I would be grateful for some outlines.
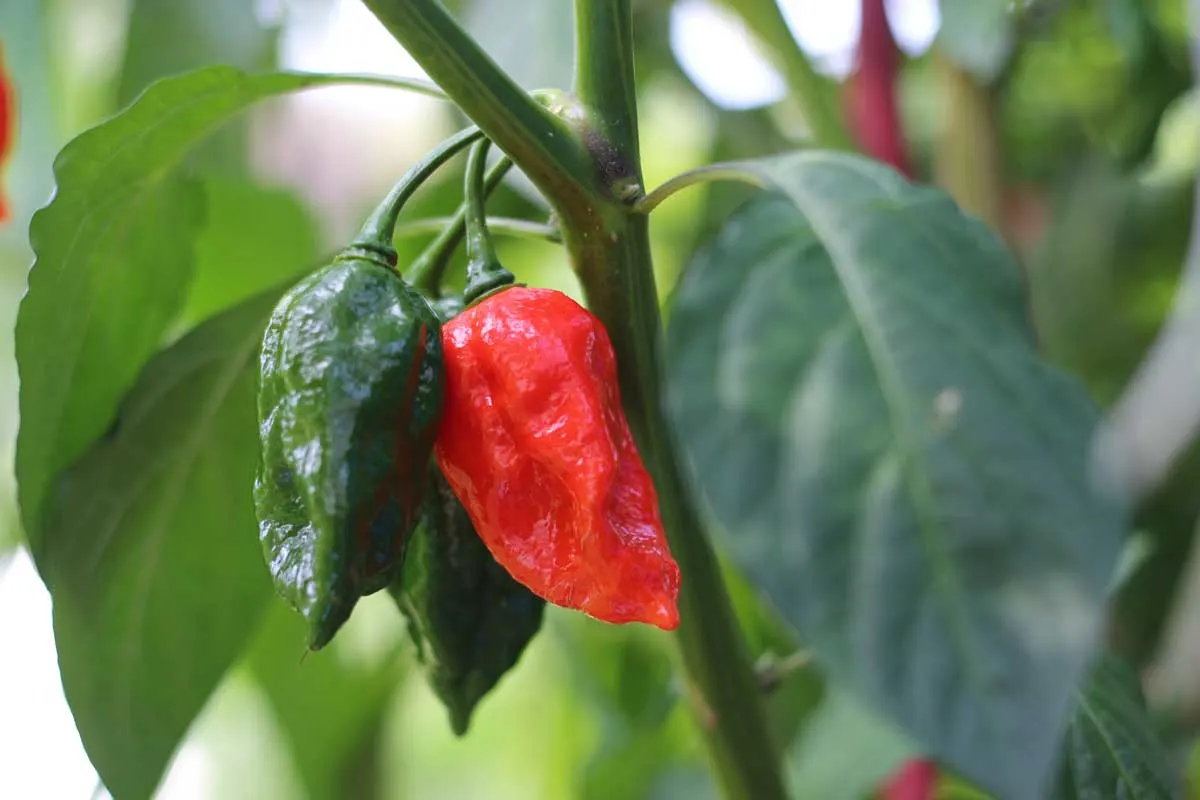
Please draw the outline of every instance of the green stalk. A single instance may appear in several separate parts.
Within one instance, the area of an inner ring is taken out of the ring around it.
[[[338,258],[350,258],[365,254],[372,254],[383,257],[390,266],[395,266],[397,255],[391,243],[400,211],[410,198],[429,177],[461,150],[480,139],[482,135],[477,127],[472,126],[446,139],[405,173],[368,217],[355,240]]]
[[[453,216],[448,219],[438,235],[416,259],[405,276],[409,282],[427,296],[440,297],[444,275],[454,252],[465,236],[466,219],[468,211],[467,204],[464,200]],[[488,172],[484,181],[484,197],[490,196],[513,166],[513,162],[507,157],[502,157]]]
[[[558,119],[512,81],[467,33],[462,30],[438,0],[362,0],[371,11],[426,72],[484,132],[493,143],[511,157],[548,198],[581,207],[587,204],[593,167],[577,137]]]
[[[604,228],[599,235],[567,238],[591,309],[605,324],[616,350],[623,403],[639,448],[654,478],[669,543],[681,569],[679,645],[688,677],[700,698],[699,716],[719,783],[727,797],[767,800],[786,797],[779,764],[779,747],[772,737],[748,650],[695,501],[685,481],[663,411],[661,393],[661,323],[650,253],[647,216],[617,203],[603,213]],[[576,93],[603,138],[593,146],[593,155],[603,167],[615,162],[627,175],[614,174],[614,181],[632,179],[640,186],[630,0],[576,0],[577,52]]]
[[[684,479],[661,404],[661,323],[650,254],[647,217],[631,205],[641,194],[630,0],[575,0],[578,56],[576,92],[587,112],[581,120],[571,114],[572,129],[519,89],[454,22],[437,0],[363,0],[403,46],[475,124],[527,174],[556,210],[566,245],[592,310],[607,327],[616,352],[622,401],[640,451],[655,480],[664,526],[681,572],[679,645],[688,677],[699,698],[701,717],[717,778],[727,798],[774,800],[786,797],[779,759],[747,648],[694,499]]]
[[[555,244],[561,244],[561,233],[555,225],[517,218],[489,216],[486,221],[489,230],[492,234]],[[438,234],[448,227],[459,223],[457,216],[426,217],[425,218],[397,226],[395,233],[396,238],[433,234]]]
[[[464,189],[466,207],[465,228],[465,248],[467,259],[467,271],[463,302],[468,306],[501,288],[512,284],[515,278],[500,262],[487,226],[485,184],[486,158],[490,142],[483,140],[475,145],[470,152],[465,172]]]

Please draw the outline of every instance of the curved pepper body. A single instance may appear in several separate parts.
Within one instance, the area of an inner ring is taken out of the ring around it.
[[[439,465],[493,556],[520,582],[548,601],[612,623],[642,622],[669,630],[677,626],[678,567],[670,555],[663,531],[655,488],[640,458],[621,407],[614,352],[606,330],[595,316],[558,291],[517,287],[504,290],[465,310],[442,327],[446,366],[446,406],[435,449]]]
[[[264,555],[279,593],[309,620],[311,649],[323,647],[348,617],[358,598],[388,586],[400,573],[406,543],[418,520],[428,463],[441,414],[444,373],[438,320],[424,299],[391,270],[366,260],[349,259],[320,270],[294,286],[277,305],[264,335],[260,359],[259,415],[263,457],[254,489]]]
[[[546,602],[513,579],[495,560],[474,529],[469,516],[441,474],[433,468],[421,523],[412,539],[401,579],[389,590],[408,622],[409,631],[433,688],[449,712],[452,728],[460,736],[466,733],[474,708],[516,662],[540,627]]]

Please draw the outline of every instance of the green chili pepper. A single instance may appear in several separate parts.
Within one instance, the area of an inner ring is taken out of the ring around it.
[[[436,467],[432,468],[422,521],[410,545],[402,580],[388,589],[409,623],[409,631],[432,687],[447,709],[453,731],[460,736],[466,733],[475,706],[517,662],[523,650],[540,628],[545,602],[516,581],[495,560],[474,529],[465,510]]]
[[[308,620],[310,649],[324,647],[348,618],[358,599],[388,586],[400,576],[407,542],[420,517],[427,468],[442,411],[444,379],[440,322],[427,301],[398,275],[391,240],[399,209],[419,184],[452,155],[480,137],[473,128],[452,138],[408,172],[365,224],[357,239],[328,266],[302,280],[280,300],[267,326],[260,355],[259,419],[263,453],[254,491],[264,554],[278,593]]]

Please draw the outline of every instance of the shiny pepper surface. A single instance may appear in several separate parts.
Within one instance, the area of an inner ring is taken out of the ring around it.
[[[461,313],[442,327],[446,372],[446,406],[435,449],[439,465],[493,556],[517,580],[548,601],[612,623],[642,622],[669,630],[678,626],[679,571],[664,536],[655,488],[640,458],[621,407],[614,352],[608,334],[597,318],[565,295],[553,290],[516,287],[500,291]]]
[[[407,543],[421,512],[428,464],[441,415],[443,383],[439,322],[426,301],[391,269],[368,260],[351,258],[321,269],[294,286],[277,305],[264,335],[260,359],[259,417],[263,456],[254,491],[264,555],[278,593],[309,621],[309,648],[323,648],[347,619],[358,599],[386,587],[400,575]]]

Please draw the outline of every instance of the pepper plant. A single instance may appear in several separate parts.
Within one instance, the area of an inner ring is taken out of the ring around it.
[[[555,615],[577,614],[673,642],[676,694],[706,755],[701,787],[658,791],[686,797],[711,789],[730,799],[989,796],[1000,800],[1181,797],[1181,777],[1144,705],[1140,678],[1181,577],[1152,558],[1127,581],[1119,568],[1134,531],[1164,507],[1152,481],[1131,467],[1127,417],[1104,416],[1114,399],[1062,351],[1063,329],[1034,329],[1043,293],[1015,257],[990,171],[966,162],[989,159],[948,138],[936,189],[908,155],[897,103],[897,53],[879,0],[863,0],[861,54],[848,85],[848,127],[826,86],[801,56],[785,56],[811,141],[754,158],[701,164],[655,187],[642,175],[634,0],[574,0],[574,84],[530,91],[517,85],[439,0],[362,0],[432,80],[201,67],[153,82],[120,112],[69,142],[55,161],[56,194],[29,226],[36,258],[16,326],[21,418],[16,460],[21,516],[36,565],[52,594],[64,689],[92,764],[117,800],[151,796],[177,746],[228,669],[247,653],[264,607],[284,602],[308,624],[287,646],[324,651],[370,595],[392,599],[409,630],[412,654],[461,737]],[[316,87],[358,84],[421,92],[455,105],[465,126],[404,174],[340,255],[185,321],[183,315],[206,211],[194,156],[217,130],[260,101]],[[748,186],[737,207],[717,220],[661,306],[649,239],[656,211],[693,186],[721,182]],[[580,284],[584,305],[548,288],[516,285],[492,240],[505,232],[551,240]],[[1010,74],[1012,41],[993,52],[966,52],[946,73],[955,111],[978,123]],[[418,190],[462,151],[468,154],[458,211],[426,222],[412,218]],[[515,166],[550,209],[545,219],[489,217],[486,204]],[[1000,25],[1014,41],[1058,11],[1000,5],[991,19],[944,4],[944,27]],[[773,0],[729,2],[776,53],[792,48]],[[399,219],[435,234],[419,253],[396,247]],[[1150,141],[1166,103],[1157,104],[1149,132],[1121,130],[1127,153]],[[596,796],[651,796],[650,782],[590,791]],[[665,721],[649,698],[633,698],[629,716]],[[823,725],[847,730],[834,749],[813,747]],[[636,760],[649,739],[632,737],[616,758]]]

